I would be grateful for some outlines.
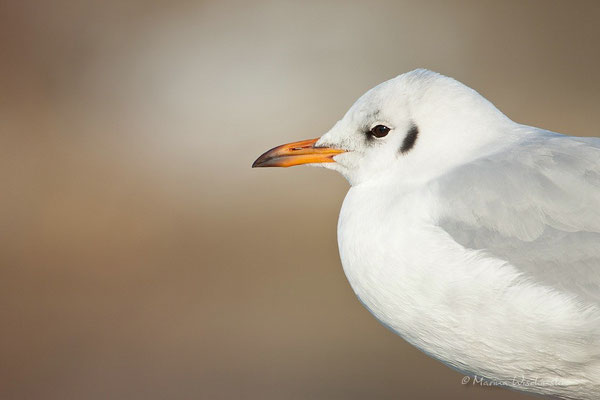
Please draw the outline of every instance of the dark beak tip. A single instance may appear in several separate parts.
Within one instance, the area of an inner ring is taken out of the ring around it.
[[[267,167],[271,165],[270,161],[278,157],[274,157],[274,153],[280,146],[279,146],[265,152],[258,157],[252,164],[252,168],[263,167]]]
[[[265,166],[263,165],[268,159],[269,158],[265,156],[266,153],[259,157],[252,163],[252,167],[250,168],[255,168]]]

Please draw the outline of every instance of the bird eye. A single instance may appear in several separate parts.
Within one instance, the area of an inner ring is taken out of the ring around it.
[[[390,129],[390,128],[383,125],[376,125],[368,132],[375,137],[380,138],[384,137],[389,133]]]

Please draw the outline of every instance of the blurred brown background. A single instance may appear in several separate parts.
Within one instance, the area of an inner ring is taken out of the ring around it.
[[[0,1],[0,399],[399,399],[403,398],[510,399],[530,398],[510,391],[461,385],[462,376],[414,349],[377,323],[360,305],[346,281],[337,255],[336,220],[348,184],[333,172],[308,168],[250,170],[251,161],[268,148],[291,140],[316,137],[328,130],[358,96],[375,84],[417,67],[426,67],[454,77],[475,88],[516,121],[578,136],[600,134],[600,2],[505,1],[311,2],[263,1]]]

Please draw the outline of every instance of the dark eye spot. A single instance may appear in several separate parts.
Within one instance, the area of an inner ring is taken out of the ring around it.
[[[407,133],[403,141],[402,146],[400,150],[401,153],[405,153],[412,149],[414,146],[418,136],[419,132],[419,131],[418,127],[414,124],[412,124]]]
[[[369,132],[371,135],[377,138],[381,138],[386,136],[389,132],[390,128],[383,125],[375,125]]]

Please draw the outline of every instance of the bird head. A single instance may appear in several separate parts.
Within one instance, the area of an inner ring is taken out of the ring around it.
[[[319,138],[290,143],[276,147],[264,153],[253,163],[252,167],[286,167],[298,165],[310,165],[324,167],[338,171],[353,185],[393,176],[405,179],[427,179],[481,149],[498,130],[494,128],[509,120],[489,102],[473,90],[451,78],[423,69],[418,69],[389,80],[371,89],[358,99],[343,117],[329,131]]]

